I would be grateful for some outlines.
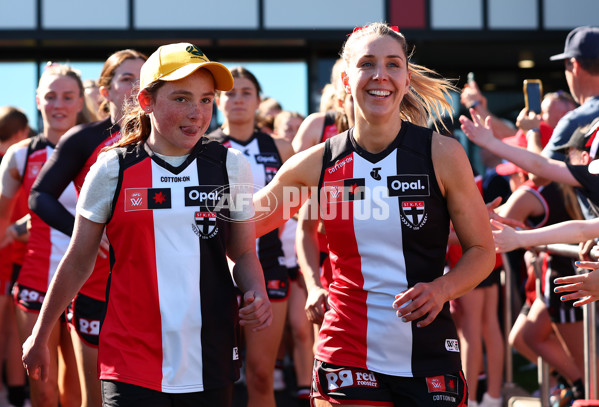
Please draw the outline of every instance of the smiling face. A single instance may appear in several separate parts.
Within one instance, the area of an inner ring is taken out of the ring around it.
[[[230,91],[224,92],[220,92],[217,102],[219,110],[224,114],[228,123],[243,124],[255,121],[256,113],[260,102],[260,98],[255,85],[250,79],[243,77],[235,77],[234,82],[234,87]]]
[[[64,75],[44,75],[40,81],[37,91],[36,100],[37,106],[41,113],[43,121],[44,131],[47,137],[53,141],[55,137],[59,137],[72,127],[77,123],[77,114],[82,110],[84,101],[81,88],[75,79]]]
[[[167,81],[156,92],[153,97],[147,90],[142,90],[138,96],[140,107],[150,115],[152,129],[147,144],[157,153],[170,156],[181,156],[189,153],[201,137],[208,129],[212,115],[212,109],[215,90],[214,77],[205,69],[200,69],[181,80]]]
[[[407,57],[401,43],[390,35],[379,36],[375,34],[367,34],[352,43],[350,53],[347,59],[347,66],[346,71],[343,75],[343,82],[347,92],[353,96],[355,116],[356,122],[363,120],[370,122],[374,120],[386,120],[394,116],[399,121],[399,109],[402,99],[409,89],[410,79]]]

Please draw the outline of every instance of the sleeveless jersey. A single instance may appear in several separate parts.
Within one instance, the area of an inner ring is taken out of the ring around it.
[[[392,306],[396,295],[420,282],[429,282],[443,275],[450,220],[445,200],[438,186],[431,157],[432,131],[404,121],[398,136],[384,151],[374,154],[365,151],[354,141],[352,129],[326,141],[319,190],[321,215],[325,224],[333,273],[333,281],[329,287],[329,306],[319,336],[316,358],[336,365],[356,367],[396,376],[413,377],[433,376],[460,370],[461,366],[457,333],[447,303],[431,325],[416,329],[416,323],[403,323]]]
[[[36,201],[32,209],[45,221],[50,225],[67,234],[71,233],[74,218],[64,218],[56,215],[61,208],[54,208],[57,204],[55,197],[60,195],[68,182],[73,181],[78,194],[81,189],[86,176],[101,150],[113,144],[121,138],[119,125],[113,125],[110,118],[101,121],[77,126],[64,135],[58,144],[55,152],[50,158],[44,169],[33,186],[31,195]],[[110,268],[109,259],[98,256],[92,274],[82,287],[80,293],[97,300],[104,301],[106,296],[106,285]]]
[[[333,111],[326,111],[324,119],[323,130],[321,140],[320,142],[323,142],[339,133],[337,126],[335,122],[336,117],[336,113]]]
[[[24,242],[14,241],[13,242],[0,250],[0,281],[9,282],[13,279],[13,264],[22,265],[26,247]],[[10,219],[10,224],[11,224],[20,219],[28,213],[27,198],[20,188],[14,197],[15,201]],[[0,158],[0,162],[2,161],[3,155]]]
[[[571,220],[564,203],[564,199],[558,184],[553,182],[545,186],[536,186],[532,181],[528,181],[520,186],[537,197],[545,209],[545,216],[536,218],[529,218],[527,223],[532,227],[536,228],[546,226]],[[554,254],[548,255],[542,254],[543,259],[542,266],[542,291],[547,297],[551,291],[551,280],[558,276],[566,276],[575,274],[575,269],[573,265],[573,259],[569,257]]]
[[[153,154],[145,144],[116,149],[119,159],[119,180],[113,203],[113,212],[107,223],[107,234],[111,244],[111,273],[108,286],[107,311],[100,333],[99,346],[100,379],[129,383],[168,393],[196,392],[225,386],[237,379],[239,362],[236,343],[237,311],[236,291],[227,264],[225,247],[229,225],[229,211],[215,209],[217,201],[222,195],[229,182],[226,167],[227,150],[218,143],[210,142],[203,138],[179,167],[174,167]]]
[[[31,212],[31,224],[30,235],[26,248],[26,252],[17,282],[21,285],[43,292],[47,291],[49,284],[70,242],[70,237],[46,224],[33,212]],[[32,186],[43,165],[54,150],[54,146],[44,137],[40,134],[31,138],[27,147],[22,147],[26,152],[26,162],[25,171],[22,177],[22,193],[28,196]],[[74,185],[71,182],[60,196],[59,201],[74,216],[77,197]]]
[[[322,266],[320,280],[322,287],[326,289],[330,284],[332,280],[332,273],[330,261],[328,255],[328,243],[326,238],[326,234],[318,233],[317,236],[318,240],[319,250],[321,252]],[[322,134],[320,142],[323,142],[339,133],[336,123],[336,113],[333,111],[327,111],[325,114]]]
[[[217,129],[208,136],[217,140],[223,144],[226,148],[234,148],[242,152],[246,157],[250,163],[253,178],[254,188],[262,188],[268,184],[275,176],[282,164],[282,161],[275,143],[272,137],[259,131],[255,131],[251,138],[244,142],[235,139],[225,134],[221,129]],[[260,237],[256,241],[256,250],[263,269],[267,269],[275,266],[284,265],[284,257],[278,229],[276,229]]]

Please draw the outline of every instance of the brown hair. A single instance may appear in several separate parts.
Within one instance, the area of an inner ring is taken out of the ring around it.
[[[2,106],[0,109],[0,143],[9,140],[12,136],[28,127],[28,120],[26,114],[18,108],[10,106]]]
[[[138,101],[136,97],[131,101],[125,101],[124,114],[121,126],[121,136],[120,140],[111,146],[107,147],[106,150],[117,147],[122,147],[127,145],[140,143],[144,141],[149,137],[151,130],[151,122],[145,111],[140,106]],[[158,80],[146,86],[145,90],[150,94],[152,98],[156,98],[156,93],[166,82]],[[134,88],[138,88],[137,84]]]
[[[410,88],[402,100],[400,107],[400,117],[405,120],[421,126],[426,126],[428,117],[442,117],[446,114],[453,115],[453,107],[447,99],[451,97],[449,93],[458,91],[454,84],[448,80],[439,76],[435,71],[410,61],[413,53],[408,52],[407,42],[403,34],[390,28],[386,23],[373,23],[353,32],[347,39],[341,50],[341,56],[347,64],[351,57],[351,50],[354,43],[360,39],[370,35],[381,37],[390,36],[399,42],[408,61],[407,69],[411,76]],[[433,123],[438,130],[437,120]]]
[[[98,80],[96,84],[100,87],[110,88],[111,82],[114,77],[116,69],[125,61],[131,59],[141,59],[145,62],[148,57],[144,54],[138,51],[131,49],[125,49],[123,50],[117,51],[107,58],[104,64]],[[99,107],[99,111],[102,112],[109,113],[108,103],[105,99]]]

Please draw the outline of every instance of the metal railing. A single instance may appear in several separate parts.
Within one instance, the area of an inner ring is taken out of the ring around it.
[[[585,388],[585,399],[597,399],[598,394],[597,387],[596,340],[595,302],[583,306],[584,321],[583,325],[585,368],[584,376]],[[516,386],[513,381],[513,368],[512,351],[509,341],[509,332],[513,322],[512,297],[513,285],[512,278],[515,274],[511,268],[510,260],[506,254],[502,254],[503,263],[505,271],[502,280],[505,298],[504,310],[505,344],[506,363],[505,368],[505,386],[507,390]],[[549,371],[549,365],[539,357],[538,367],[538,376],[541,406],[550,407]],[[533,253],[547,252],[548,253],[578,259],[579,245],[561,244],[534,247]],[[535,270],[537,277],[537,293],[541,292],[539,285],[541,271],[539,263],[535,258]],[[599,259],[599,249],[594,248],[589,255],[595,260]]]

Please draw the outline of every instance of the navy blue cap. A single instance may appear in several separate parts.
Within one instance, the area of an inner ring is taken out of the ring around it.
[[[562,60],[570,58],[591,59],[599,59],[599,27],[582,26],[574,29],[568,34],[564,48],[564,52],[550,57],[551,61]]]

